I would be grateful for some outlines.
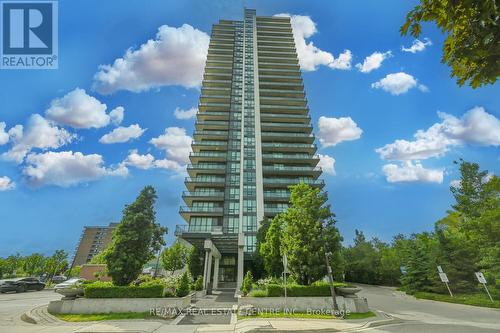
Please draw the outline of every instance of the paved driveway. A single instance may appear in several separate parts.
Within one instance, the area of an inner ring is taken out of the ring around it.
[[[2,326],[9,326],[13,324],[22,324],[20,317],[23,313],[37,306],[47,304],[53,300],[61,299],[61,295],[57,294],[52,290],[44,290],[42,291],[31,291],[23,293],[10,293],[0,294],[0,332]]]
[[[366,297],[371,308],[383,311],[389,314],[404,320],[404,322],[398,325],[386,326],[377,329],[369,330],[375,332],[451,332],[455,333],[466,332],[500,332],[500,309],[493,309],[425,300],[419,300],[398,291],[394,288],[365,285],[360,285],[363,289],[359,295]]]

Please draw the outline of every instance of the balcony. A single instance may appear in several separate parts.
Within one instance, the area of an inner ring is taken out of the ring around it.
[[[265,142],[264,142],[262,144],[262,150],[266,152],[269,151],[289,152],[302,153],[306,153],[311,154],[316,152],[317,148],[318,147],[314,144],[288,143]]]
[[[310,116],[308,116],[300,114],[272,113],[261,113],[261,121],[265,122],[266,121],[274,122],[278,120],[284,121],[290,121],[296,123],[306,123],[308,124],[311,120]]]
[[[233,228],[214,225],[200,226],[192,226],[188,224],[181,225],[176,225],[175,232],[174,231],[175,236],[180,237],[200,237],[205,238],[207,234],[214,234],[218,235],[223,234],[237,234],[238,232],[237,228]]]
[[[185,203],[189,206],[191,206],[194,200],[215,201],[223,201],[224,199],[224,192],[222,191],[210,190],[212,191],[195,191],[191,192],[189,191],[185,191],[182,193],[182,197]]]
[[[278,139],[281,142],[285,141],[286,142],[301,143],[305,143],[312,144],[315,138],[313,134],[298,133],[284,132],[262,132],[261,135],[263,141],[274,141]]]
[[[307,154],[263,154],[262,157],[263,161],[268,163],[272,162],[285,163],[301,163],[316,166],[319,161],[319,156],[315,155]]]
[[[263,175],[295,175],[308,176],[312,176],[316,178],[320,176],[323,170],[319,167],[303,166],[263,166]]]
[[[190,153],[189,157],[192,163],[199,163],[200,161],[217,162],[222,162],[226,160],[227,154],[224,152],[211,152],[203,151],[201,152],[194,152]]]
[[[273,216],[278,214],[281,213],[285,212],[287,209],[287,207],[264,207],[264,214],[267,216]]]
[[[197,141],[201,140],[202,138],[205,139],[211,140],[212,139],[227,139],[228,135],[228,131],[195,131],[193,135],[194,139]]]
[[[195,152],[200,152],[200,150],[226,151],[227,149],[227,141],[193,141],[192,144],[192,150]]]
[[[215,164],[189,164],[187,167],[188,174],[192,177],[197,177],[199,173],[200,174],[208,174],[206,173],[215,174],[224,174],[226,169],[226,165],[224,164],[219,165]]]
[[[288,192],[284,193],[280,192],[276,192],[266,191],[264,193],[264,197],[265,201],[274,201],[285,202],[289,202],[290,197],[290,193]]]
[[[229,121],[215,121],[205,120],[207,121],[200,120],[195,123],[195,127],[197,131],[202,130],[208,129],[209,131],[210,129],[215,130],[227,130],[229,125]]]
[[[230,103],[218,103],[210,102],[208,103],[204,102],[200,102],[198,106],[200,111],[227,111],[226,113],[229,111],[230,107]]]
[[[186,222],[189,222],[191,217],[194,216],[222,216],[223,214],[223,207],[195,207],[181,206],[179,210],[180,215],[183,217]]]
[[[199,121],[212,120],[229,120],[229,112],[225,112],[207,111],[206,112],[207,108],[201,109],[200,107],[200,112],[199,110],[197,114],[197,118]],[[215,108],[214,106],[214,109],[221,109],[219,108]]]
[[[312,127],[310,124],[294,123],[289,123],[267,122],[262,122],[261,125],[261,130],[264,131],[273,131],[296,132],[306,133],[308,134],[312,132]]]
[[[198,187],[214,187],[223,188],[225,185],[225,177],[186,177],[185,180],[185,184],[187,189],[192,192]]]
[[[314,187],[319,187],[321,188],[325,186],[324,180],[319,179],[303,178],[264,178],[263,181],[264,187],[286,187],[297,184],[302,183],[304,183]]]

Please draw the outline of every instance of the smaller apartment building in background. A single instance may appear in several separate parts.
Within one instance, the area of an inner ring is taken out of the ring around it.
[[[78,244],[73,261],[72,267],[79,266],[87,263],[91,261],[93,257],[103,250],[111,241],[113,232],[118,223],[110,223],[109,226],[85,226]]]

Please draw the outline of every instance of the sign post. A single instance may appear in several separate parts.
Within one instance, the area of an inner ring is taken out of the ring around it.
[[[439,275],[440,278],[443,283],[445,283],[446,286],[448,290],[451,297],[453,297],[453,295],[450,288],[449,287],[448,282],[449,284],[449,279],[448,279],[446,274],[442,269],[442,267],[438,265],[437,267]]]
[[[284,312],[288,311],[287,310],[287,280],[288,266],[287,257],[285,253],[283,256],[283,264],[284,268],[283,272],[284,288],[285,303]]]
[[[475,275],[479,282],[480,283],[483,285],[491,301],[493,302],[492,296],[491,295],[486,285],[487,283],[487,282],[482,272],[475,272]]]

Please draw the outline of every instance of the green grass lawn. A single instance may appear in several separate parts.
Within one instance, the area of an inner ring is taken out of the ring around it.
[[[139,313],[114,313],[104,314],[106,313],[100,314],[52,314],[63,321],[72,322],[100,321],[109,320],[137,319],[161,319],[161,317],[151,316],[149,312],[143,312]]]
[[[499,298],[495,299],[495,295],[492,295],[494,300],[493,303],[489,298],[483,291],[483,293],[459,294],[454,294],[454,297],[447,295],[433,293],[427,292],[416,292],[413,296],[419,299],[425,299],[446,302],[462,304],[494,308],[500,308],[500,302]]]
[[[277,312],[279,313],[259,313],[255,315],[249,316],[238,316],[238,320],[246,319],[263,318],[290,318],[313,319],[340,319],[327,314],[312,314],[299,312],[291,313]],[[376,316],[372,311],[364,313],[351,313],[347,315],[344,319],[363,319]]]

